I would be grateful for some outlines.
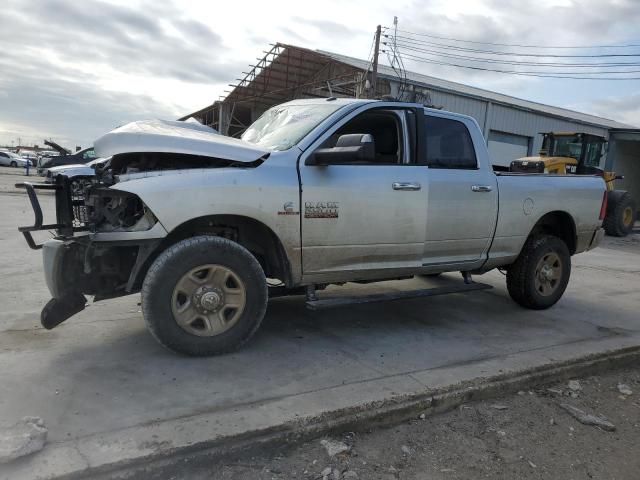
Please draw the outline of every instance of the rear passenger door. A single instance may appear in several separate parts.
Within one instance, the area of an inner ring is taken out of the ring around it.
[[[426,162],[428,169],[428,205],[423,265],[460,265],[461,269],[478,267],[484,260],[494,234],[498,202],[497,181],[486,155],[479,157],[475,151],[485,151],[484,139],[477,125],[469,118],[448,115],[444,112],[429,112],[425,115],[426,154],[422,161]]]

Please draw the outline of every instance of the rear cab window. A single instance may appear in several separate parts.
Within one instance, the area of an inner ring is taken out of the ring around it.
[[[465,124],[457,120],[425,115],[426,149],[425,162],[430,168],[451,169],[477,169],[477,160],[471,136]]]

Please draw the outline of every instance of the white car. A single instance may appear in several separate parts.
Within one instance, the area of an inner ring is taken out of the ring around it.
[[[33,152],[21,152],[19,155],[23,158],[29,160],[31,165],[31,166],[35,166],[37,163],[37,155]]]
[[[79,164],[61,165],[47,169],[44,182],[49,183],[55,183],[55,177],[60,174],[64,174],[70,177],[77,176],[91,176],[95,174],[95,166],[105,163],[110,157],[108,158],[100,158],[93,160],[86,164]]]
[[[0,165],[4,166],[17,167],[26,167],[30,160],[24,158],[19,155],[9,151],[0,151]]]

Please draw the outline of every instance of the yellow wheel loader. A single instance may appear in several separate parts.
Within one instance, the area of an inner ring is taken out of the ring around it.
[[[623,237],[632,231],[636,217],[636,206],[629,192],[621,190],[615,190],[614,180],[624,178],[612,172],[605,171],[600,167],[601,161],[606,151],[607,141],[604,137],[592,134],[571,132],[548,132],[543,134],[543,144],[539,156],[521,158],[511,162],[510,171],[519,172],[558,174],[587,174],[603,176],[608,191],[607,200],[607,209],[603,226],[608,235]]]

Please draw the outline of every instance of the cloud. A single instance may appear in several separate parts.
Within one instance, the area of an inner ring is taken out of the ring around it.
[[[77,2],[73,0],[40,0],[31,4],[28,10],[19,2],[10,0],[3,8],[3,25],[0,31],[0,70],[0,92],[0,122],[29,125],[35,133],[41,128],[61,138],[86,143],[91,142],[96,134],[112,128],[123,119],[134,119],[146,114],[178,116],[178,112],[171,108],[171,101],[159,102],[139,91],[145,89],[138,82],[145,78],[157,81],[174,82],[188,88],[189,84],[209,84],[228,80],[230,71],[239,71],[243,62],[224,60],[222,55],[211,54],[226,49],[223,39],[205,24],[193,18],[184,17],[180,9],[172,3],[164,3],[160,6],[152,3],[137,9],[103,2]],[[137,93],[110,91],[105,85],[105,78],[120,78],[121,83],[129,83]],[[8,142],[7,138],[0,137],[0,142]]]
[[[210,103],[272,42],[289,41],[303,47],[318,48],[366,59],[376,24],[390,25],[395,11],[400,12],[400,30],[484,42],[544,45],[552,44],[575,45],[622,43],[638,43],[640,12],[636,0],[581,0],[540,0],[536,2],[515,2],[511,0],[406,0],[392,5],[386,2],[326,0],[322,9],[310,13],[296,0],[249,1],[241,4],[184,0],[82,0],[4,0],[0,15],[3,21],[0,32],[0,129],[0,144],[14,138],[18,126],[38,139],[46,134],[75,143],[89,144],[98,135],[128,120],[151,116],[176,118]],[[585,109],[632,123],[639,123],[629,100],[620,101],[620,109],[615,104],[616,98],[638,94],[632,83],[598,82],[539,79],[470,70],[409,60],[407,55],[404,63],[409,70],[555,105],[583,105]],[[452,40],[429,39],[433,42],[451,44]],[[387,63],[383,53],[381,63]]]
[[[617,0],[606,2],[587,0],[560,5],[556,2],[515,2],[511,0],[485,0],[478,11],[468,12],[463,8],[453,14],[437,2],[415,2],[410,9],[414,13],[405,17],[400,28],[407,31],[445,37],[441,39],[409,35],[401,32],[406,46],[409,37],[418,42],[425,41],[431,43],[428,47],[416,45],[421,48],[433,51],[443,51],[438,44],[495,51],[530,53],[540,53],[541,49],[502,46],[497,44],[530,45],[570,45],[585,46],[600,42],[606,44],[624,43],[630,39],[637,39],[637,26],[640,22],[640,9],[636,0]],[[468,82],[478,79],[494,81],[506,75],[443,66],[417,61],[413,65],[422,65],[422,69],[428,68],[432,74],[445,76],[449,79]],[[444,62],[473,65],[500,70],[535,70],[535,67],[500,64],[484,64],[412,51],[408,48],[404,51],[411,55]],[[533,60],[570,63],[576,60],[546,58],[516,57],[520,61]],[[560,50],[546,50],[545,53],[566,54],[593,53],[592,51]],[[484,54],[449,50],[447,53],[477,57],[488,57]],[[517,77],[510,80],[514,86],[530,83],[531,79]],[[452,38],[478,42],[488,42],[496,45],[460,43],[445,38]],[[554,67],[546,67],[539,70],[554,71]]]
[[[636,127],[640,127],[640,92],[629,96],[617,96],[598,99],[588,103],[583,104],[580,108],[608,118],[613,118],[619,121]]]
[[[323,34],[331,36],[337,35],[344,36],[353,35],[353,28],[343,24],[334,21],[315,18],[312,19],[296,16],[291,20],[295,23],[303,27],[307,26],[312,27],[322,32]]]

